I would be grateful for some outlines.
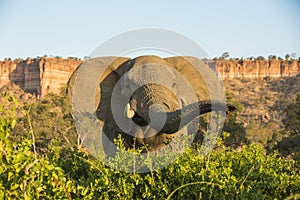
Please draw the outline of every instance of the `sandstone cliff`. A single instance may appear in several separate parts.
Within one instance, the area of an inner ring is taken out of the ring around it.
[[[74,70],[84,61],[78,60],[55,58],[41,58],[39,59],[16,60],[12,61],[8,60],[4,61],[0,61],[0,87],[10,83],[14,83],[20,86],[24,90],[36,95],[42,96],[49,92],[58,93],[61,85],[66,83]],[[218,70],[222,79],[229,80],[234,78],[243,79],[259,79],[267,77],[288,77],[300,74],[300,60],[285,61],[277,60],[217,60],[213,62],[210,60],[209,65],[214,65]]]
[[[70,76],[79,64],[84,61],[79,60],[75,60],[55,58],[42,58],[40,59],[33,59],[10,61],[0,61],[0,87],[9,83],[13,83],[20,86],[24,90],[33,94],[42,96],[43,95],[50,92],[59,93],[59,89],[61,85],[67,82]]]
[[[295,76],[300,73],[300,60],[283,61],[281,60],[234,60],[230,61],[224,60],[216,60],[214,62],[220,74],[223,79],[241,78],[250,79],[257,79],[267,77],[272,77],[276,78],[279,77],[286,77]]]

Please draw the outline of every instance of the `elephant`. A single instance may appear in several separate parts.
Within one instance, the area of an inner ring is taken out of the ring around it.
[[[95,84],[92,88],[93,93],[80,96],[83,102],[92,99],[91,103],[86,103],[90,113],[95,115],[103,128],[102,140],[105,153],[107,157],[113,157],[116,152],[116,147],[113,142],[120,135],[124,140],[124,144],[127,149],[147,147],[142,152],[154,152],[164,148],[175,135],[187,131],[186,127],[192,121],[201,115],[213,111],[220,111],[229,112],[235,109],[232,105],[226,105],[224,93],[222,85],[213,69],[212,69],[198,58],[189,56],[179,56],[163,58],[152,55],[147,55],[132,59],[124,57],[116,57],[112,56],[93,58],[82,63],[73,73],[68,81],[67,92],[69,98],[74,98],[74,88],[77,80],[81,83],[76,87],[82,87],[81,92],[85,92],[90,85]],[[78,78],[82,69],[88,69],[88,73]]]

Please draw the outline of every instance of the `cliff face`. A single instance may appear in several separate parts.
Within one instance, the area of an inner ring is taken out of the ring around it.
[[[24,90],[37,95],[42,96],[50,92],[59,93],[59,88],[68,81],[72,73],[83,61],[79,60],[75,60],[55,58],[43,58],[39,59],[32,59],[13,61],[0,61],[0,87],[10,83],[14,83],[20,86]],[[232,61],[224,60],[217,60],[208,64],[210,65],[215,65],[220,73],[221,79],[228,80],[235,78],[254,79],[258,79],[266,77],[288,77],[300,74],[300,60],[287,61],[275,60],[230,60]]]
[[[277,60],[233,60],[231,61],[221,60],[214,61],[214,62],[220,74],[223,79],[241,78],[252,79],[257,79],[267,77],[286,77],[295,76],[300,73],[300,60],[285,61]]]
[[[40,59],[33,59],[14,61],[0,61],[0,87],[6,84],[10,83],[14,83],[20,86],[24,90],[33,94],[42,96],[50,92],[59,93],[59,89],[63,83],[67,83],[68,80],[72,73],[80,63],[84,61],[77,60],[73,60],[54,58],[42,58]]]

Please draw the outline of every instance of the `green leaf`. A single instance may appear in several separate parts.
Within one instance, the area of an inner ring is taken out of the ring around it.
[[[11,123],[11,127],[14,128],[16,124],[17,120],[16,122],[16,119],[13,119]]]
[[[10,181],[14,174],[13,172],[9,171],[8,174],[8,181]]]
[[[16,184],[12,185],[10,189],[13,190],[14,190],[18,189],[20,185],[19,184]]]

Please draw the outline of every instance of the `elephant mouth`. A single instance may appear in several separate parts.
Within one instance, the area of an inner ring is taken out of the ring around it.
[[[166,114],[168,111],[168,107],[163,104],[154,104],[149,106],[148,113],[144,114],[140,114],[138,110],[133,110],[134,114],[132,118],[131,118],[134,122],[136,124],[141,127],[152,126],[154,126],[151,128],[159,128],[155,125],[158,123],[157,120],[160,121],[166,121],[164,120],[163,120],[162,115]],[[152,117],[151,115],[152,112]],[[161,126],[160,128],[162,128]]]
[[[150,124],[149,120],[147,120],[143,117],[142,116],[137,110],[137,103],[135,99],[134,101],[131,95],[130,101],[129,101],[126,105],[124,109],[124,113],[125,117],[134,121],[134,123],[141,127],[144,127],[149,125]]]
[[[146,121],[143,117],[138,114],[137,113],[136,111],[134,115],[132,118],[133,121],[139,126],[144,127],[149,125],[150,123]]]
[[[137,102],[135,99],[130,99],[130,101],[125,107],[124,113],[126,117],[132,120],[138,126],[143,128],[148,126],[149,127],[154,128],[158,132],[163,128],[164,124],[163,123],[167,120],[163,118],[166,116],[169,111],[169,107],[164,103],[160,104],[153,104],[149,105],[143,110],[142,111],[138,109]]]

